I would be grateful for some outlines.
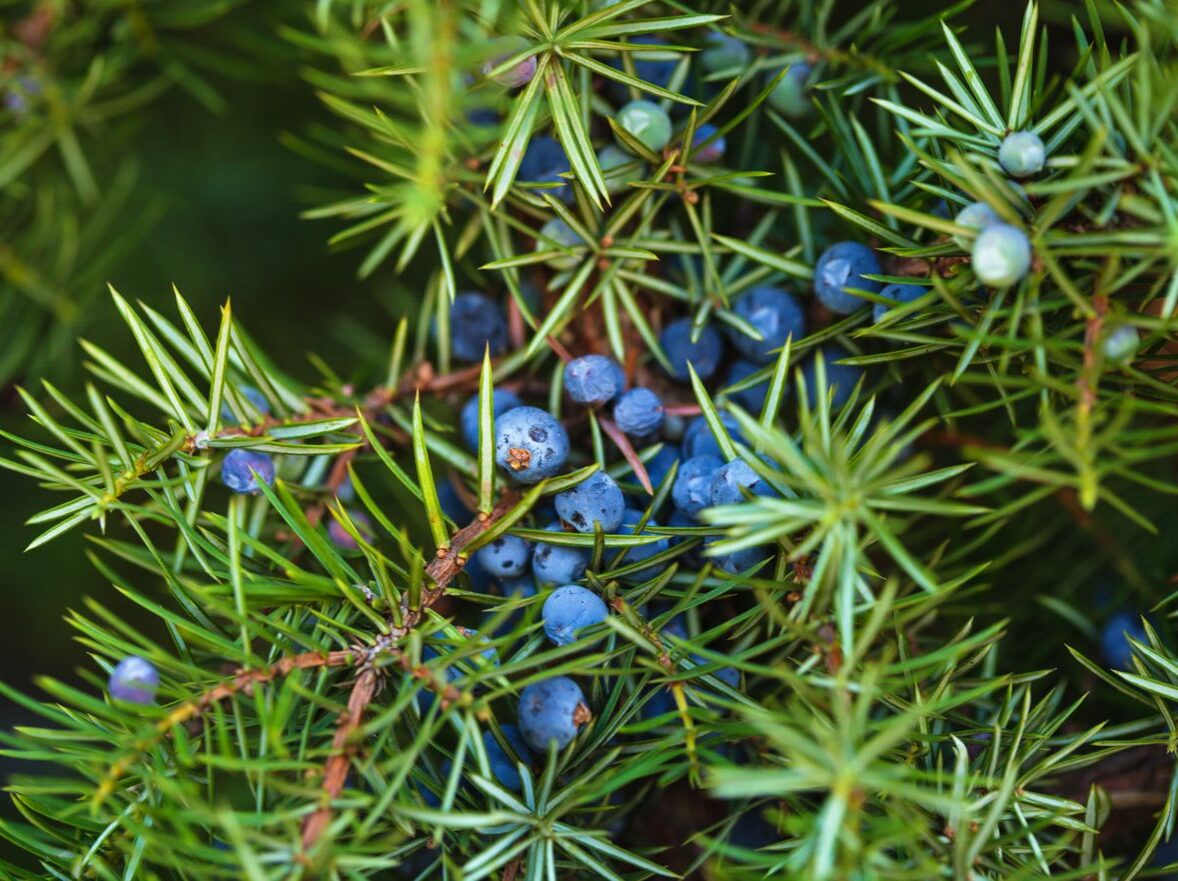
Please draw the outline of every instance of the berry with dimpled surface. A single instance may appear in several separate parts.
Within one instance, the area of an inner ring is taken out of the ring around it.
[[[665,327],[660,336],[660,345],[666,354],[671,366],[670,376],[679,381],[686,382],[691,377],[688,368],[689,362],[699,377],[705,380],[711,377],[718,367],[723,354],[723,344],[720,334],[710,326],[704,326],[693,341],[696,331],[690,318],[685,317],[673,321]]]
[[[582,533],[592,533],[599,525],[603,532],[612,533],[621,525],[625,502],[623,493],[612,477],[601,471],[597,471],[570,489],[555,496],[556,511],[562,521]]]
[[[999,162],[1005,171],[1016,178],[1025,178],[1038,174],[1046,165],[1046,147],[1038,134],[1030,131],[1018,131],[1006,136],[999,149]]]
[[[478,450],[479,432],[479,396],[474,394],[464,405],[460,413],[460,431],[465,445],[472,450]],[[497,416],[524,405],[518,396],[508,390],[494,390],[492,397],[492,423]]]
[[[573,196],[572,189],[564,175],[570,172],[571,168],[567,155],[559,142],[549,136],[538,136],[531,139],[518,168],[517,177],[520,181],[545,184],[560,184],[560,186],[536,189],[535,193],[543,192],[565,201],[571,201]]]
[[[600,405],[611,401],[625,389],[625,375],[619,363],[612,358],[600,355],[587,355],[573,359],[565,365],[563,372],[564,387],[572,400],[578,403],[590,405]]]
[[[751,58],[751,52],[748,46],[737,37],[722,32],[710,32],[705,39],[705,47],[699,55],[699,60],[704,71],[711,74],[725,69],[741,73]]]
[[[739,296],[733,304],[733,312],[748,323],[761,334],[762,340],[757,340],[735,328],[729,329],[728,334],[732,342],[745,358],[761,364],[771,363],[777,356],[778,352],[790,337],[796,344],[805,334],[805,316],[801,307],[789,293],[773,286],[762,286],[751,289]]]
[[[505,535],[496,539],[477,551],[475,555],[485,570],[494,577],[502,579],[519,577],[528,569],[532,550],[530,543],[520,537],[512,535]]]
[[[491,731],[484,731],[483,736],[484,747],[493,776],[504,787],[514,792],[521,792],[522,782],[516,759],[529,766],[534,760],[533,753],[524,740],[517,726],[509,724],[502,724],[500,730],[514,757],[502,747]]]
[[[541,614],[544,632],[551,642],[559,646],[569,645],[575,641],[580,630],[601,623],[608,615],[608,610],[603,600],[594,592],[578,585],[564,585],[553,591],[544,603]]]
[[[693,136],[693,146],[691,159],[700,164],[709,164],[717,162],[722,159],[726,151],[726,140],[724,136],[717,134],[718,128],[708,122],[697,127]]]
[[[912,302],[918,299],[928,292],[929,288],[918,285],[889,284],[880,291],[880,296],[892,301],[892,304],[880,303],[875,303],[873,307],[873,320],[877,323],[885,317],[894,306]]]
[[[672,500],[675,507],[683,513],[694,516],[711,504],[711,486],[716,473],[723,467],[724,463],[719,457],[709,454],[704,454],[687,459],[682,463],[672,489]]]
[[[768,95],[768,102],[773,108],[787,117],[796,120],[807,116],[814,110],[810,95],[810,82],[814,68],[803,62],[794,62]]]
[[[806,390],[807,400],[813,409],[818,402],[817,359],[822,356],[825,370],[827,389],[831,396],[831,406],[836,409],[841,407],[850,397],[863,373],[862,368],[856,366],[837,363],[841,359],[851,357],[851,353],[834,344],[829,344],[822,349],[816,350],[803,364],[801,368]]]
[[[496,462],[521,483],[530,484],[554,475],[565,465],[569,451],[569,440],[567,432],[558,420],[544,409],[524,405],[500,415],[495,420]]]
[[[342,523],[333,516],[327,525],[327,532],[333,544],[342,549],[352,551],[358,550],[359,546],[358,542]],[[365,542],[370,543],[374,540],[375,535],[371,518],[361,510],[351,510],[346,513],[353,528]]]
[[[590,713],[580,687],[568,677],[559,676],[529,684],[520,694],[518,726],[525,742],[535,750],[546,753],[550,743],[554,743],[559,750],[570,744],[576,736],[579,727],[589,720]]]
[[[662,426],[664,419],[664,411],[662,401],[656,393],[644,387],[638,387],[624,393],[617,401],[613,409],[614,420],[620,430],[628,434],[641,437],[652,434]]]
[[[532,557],[532,572],[540,582],[561,584],[576,581],[584,575],[589,561],[587,552],[577,547],[544,542],[537,542]],[[560,523],[553,523],[545,527],[546,531],[557,533],[565,532]]]
[[[745,501],[744,489],[755,496],[777,496],[776,491],[741,458],[724,464],[713,473],[710,488],[710,504],[713,506],[739,504]]]
[[[708,454],[720,457],[723,453],[705,417],[701,415],[693,419],[684,433],[681,446],[684,457],[691,458],[701,455]],[[720,414],[720,421],[730,438],[736,442],[743,442],[744,439],[736,420],[731,414],[725,412]]]
[[[502,354],[507,345],[507,322],[501,306],[490,298],[478,292],[462,292],[457,295],[451,305],[449,317],[452,355],[460,361],[473,362],[481,361],[488,346],[492,357]]]
[[[244,494],[255,494],[260,492],[259,481],[271,486],[275,478],[275,464],[271,456],[262,452],[240,448],[235,448],[227,453],[222,463],[221,480],[232,492]]]
[[[618,110],[616,116],[617,124],[633,138],[648,149],[656,152],[665,147],[671,137],[672,125],[669,115],[656,103],[642,98],[628,102]]]
[[[110,674],[108,681],[108,691],[112,698],[130,703],[149,705],[153,703],[160,683],[160,677],[157,669],[147,660],[138,656],[128,656],[119,661]]]
[[[1004,288],[1017,284],[1031,269],[1032,253],[1030,241],[1022,230],[1010,225],[1000,223],[989,226],[978,235],[972,250],[972,265],[978,280],[989,287]]]
[[[668,550],[670,546],[670,539],[664,538],[654,542],[625,548],[625,556],[620,565],[626,567],[643,562]],[[647,528],[660,525],[652,518],[648,518],[640,534],[637,527],[642,521],[645,513],[632,509],[627,509],[623,515],[623,523],[618,532],[623,535],[651,534]],[[621,576],[623,581],[636,584],[649,580],[662,573],[669,564],[664,562],[649,565]]]
[[[864,304],[864,300],[850,290],[857,289],[876,294],[883,286],[881,282],[868,279],[863,276],[882,273],[882,268],[875,253],[871,248],[856,242],[844,241],[832,245],[821,255],[815,269],[814,288],[818,299],[831,311],[837,314],[849,314]]]

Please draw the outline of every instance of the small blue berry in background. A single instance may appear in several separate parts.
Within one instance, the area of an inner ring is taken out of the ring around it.
[[[494,577],[499,579],[520,577],[528,568],[532,550],[530,543],[520,537],[512,535],[503,535],[478,550],[475,555],[485,570]]]
[[[656,489],[663,483],[673,467],[681,461],[681,454],[678,448],[670,443],[663,443],[653,456],[652,456],[643,463],[652,486]]]
[[[472,590],[481,593],[489,593],[494,589],[495,578],[485,569],[476,553],[466,560],[463,570],[470,582]]]
[[[1032,252],[1029,240],[1023,230],[1010,225],[999,223],[987,227],[976,238],[972,251],[972,265],[976,276],[984,285],[994,288],[1005,288],[1016,284],[1031,270]]]
[[[263,416],[269,415],[271,411],[269,402],[261,391],[252,385],[242,385],[237,388],[237,392],[240,397],[244,397],[257,413]],[[221,420],[226,425],[238,425],[233,411],[228,402],[226,401],[222,403],[220,412]]]
[[[569,452],[569,440],[567,432],[558,420],[544,409],[523,405],[500,415],[495,420],[496,462],[521,483],[533,483],[556,474],[565,465]]]
[[[718,457],[723,456],[722,451],[705,417],[701,415],[692,419],[684,433],[681,446],[683,455],[686,459],[708,454]],[[744,437],[734,416],[723,411],[720,415],[720,421],[731,439],[735,442],[744,442]]]
[[[622,516],[625,509],[625,500],[622,491],[612,477],[599,470],[567,491],[557,494],[555,498],[556,511],[562,522],[582,533],[593,533],[598,525],[604,533],[614,533],[622,522]]]
[[[650,696],[642,706],[640,710],[640,719],[649,720],[677,712],[677,706],[672,691],[668,688],[659,685],[652,690]]]
[[[354,551],[359,548],[357,541],[344,527],[340,521],[332,517],[327,526],[327,531],[330,539],[337,547],[347,550]],[[374,540],[374,532],[371,518],[361,510],[349,510],[347,515],[353,526],[363,540],[370,543]]]
[[[693,147],[691,158],[696,162],[702,164],[709,164],[717,162],[722,159],[726,151],[726,140],[723,135],[717,136],[717,127],[708,122],[697,127],[693,136]]]
[[[667,88],[679,63],[675,60],[654,59],[652,52],[636,51],[626,53],[632,61],[635,76],[644,81],[660,87]],[[639,35],[627,41],[633,45],[651,47],[657,49],[668,46],[666,42],[652,35]],[[621,70],[626,69],[620,58],[611,61],[611,66]],[[611,82],[611,87],[616,86],[620,95],[626,94],[626,89],[619,83]]]
[[[877,324],[894,306],[916,301],[931,289],[918,285],[905,285],[892,283],[886,286],[879,292],[880,296],[892,301],[892,304],[880,303],[875,303],[873,307],[873,319]]]
[[[674,508],[668,520],[669,527],[695,529],[701,526],[693,516]],[[700,568],[703,564],[702,550],[701,546],[697,544],[678,557],[686,565],[696,569]],[[670,536],[670,546],[677,546],[692,539],[690,536]]]
[[[809,406],[813,409],[818,401],[818,391],[816,361],[818,357],[823,357],[828,391],[833,389],[831,403],[833,408],[838,409],[848,400],[863,373],[861,367],[836,363],[841,359],[851,357],[851,354],[841,347],[833,344],[829,344],[822,349],[816,350],[801,366]]]
[[[524,182],[550,184],[560,184],[560,187],[547,187],[541,190],[563,201],[571,201],[573,195],[572,189],[564,175],[570,172],[571,168],[568,158],[562,146],[553,138],[546,136],[538,136],[531,139],[520,164],[517,174],[517,179]]]
[[[625,548],[625,556],[620,565],[627,567],[637,563],[641,563],[668,550],[670,546],[669,538],[664,538],[657,541]],[[641,534],[637,530],[644,516],[643,512],[633,509],[627,509],[623,515],[623,522],[618,532],[624,535],[650,534],[647,528],[660,525],[652,518],[648,518]],[[656,563],[639,569],[622,576],[622,580],[628,583],[638,584],[655,577],[663,572],[669,563]]]
[[[990,205],[984,202],[976,201],[962,208],[955,217],[955,224],[980,231],[990,226],[1002,222],[1000,217]],[[954,240],[964,248],[969,248],[971,242],[963,236],[955,236]]]
[[[552,643],[559,646],[568,645],[575,641],[580,630],[600,623],[608,617],[608,610],[603,600],[594,592],[578,585],[564,585],[553,591],[544,602],[541,614],[545,634]]]
[[[609,144],[600,149],[597,154],[597,161],[605,179],[607,192],[613,195],[631,190],[629,184],[645,179],[645,164],[638,158],[613,144]]]
[[[260,491],[259,480],[270,486],[275,478],[275,465],[271,456],[265,453],[236,447],[228,452],[223,461],[221,471],[221,481],[234,493],[254,494]]]
[[[1103,346],[1104,357],[1109,361],[1118,364],[1125,364],[1131,361],[1140,344],[1140,337],[1136,328],[1130,325],[1120,325],[1111,331],[1105,338]]]
[[[517,88],[530,82],[534,76],[537,68],[537,55],[532,55],[493,77],[494,82],[507,88]],[[520,37],[505,39],[500,51],[495,57],[485,62],[482,69],[485,76],[505,61],[527,48],[527,42]]]
[[[600,405],[611,401],[625,389],[625,375],[620,364],[612,358],[600,355],[585,355],[572,360],[565,365],[563,372],[563,382],[566,391],[574,402],[589,405]]]
[[[507,345],[507,321],[501,306],[489,297],[477,292],[462,292],[457,295],[450,308],[449,317],[452,355],[457,359],[466,362],[477,362],[482,360],[485,348],[489,346],[492,358],[502,354]]]
[[[588,721],[590,714],[581,689],[574,681],[566,677],[558,676],[529,685],[521,692],[518,714],[519,730],[525,741],[532,749],[546,754],[550,743],[555,742],[558,749],[562,749],[572,742],[580,726]]]
[[[732,307],[733,312],[748,323],[761,334],[762,340],[757,340],[735,328],[728,328],[729,338],[744,357],[751,361],[761,364],[771,363],[791,336],[795,344],[805,335],[805,316],[801,307],[789,293],[773,286],[760,286],[745,292],[736,299]]]
[[[709,325],[699,329],[697,340],[692,339],[695,329],[691,318],[683,317],[673,321],[665,327],[660,336],[660,344],[671,365],[670,375],[678,381],[687,382],[690,377],[688,366],[689,362],[702,380],[710,379],[718,367],[723,354],[723,344],[720,334]]]
[[[865,275],[879,274],[883,271],[876,254],[871,248],[857,242],[845,241],[832,245],[821,255],[815,269],[814,288],[818,299],[831,311],[837,314],[849,314],[864,304],[864,300],[849,289],[857,289],[872,293],[878,292],[883,286],[881,282],[864,278]]]
[[[800,61],[793,63],[768,96],[768,103],[776,110],[791,119],[796,120],[809,116],[813,109],[809,87],[813,69],[809,64]]]
[[[732,667],[722,667],[711,671],[707,674],[714,677],[730,688],[735,690],[740,688],[740,671]],[[710,663],[708,660],[698,655],[691,655],[692,662],[697,666],[705,666]]]
[[[725,381],[725,388],[724,395],[730,400],[736,403],[745,410],[755,415],[762,411],[769,389],[769,380],[765,380],[750,386],[735,391],[727,390],[763,369],[761,365],[742,359],[733,361],[730,366]]]
[[[663,425],[664,415],[662,401],[656,393],[644,387],[638,387],[624,393],[615,404],[613,412],[615,422],[620,429],[627,434],[641,437],[652,434]]]
[[[752,467],[742,459],[736,459],[723,465],[714,472],[710,486],[710,504],[713,506],[739,504],[746,500],[742,490],[747,490],[754,496],[777,496],[776,491],[754,471]]]
[[[542,226],[535,250],[539,253],[555,251],[560,247],[573,248],[584,246],[584,240],[566,221],[558,217],[550,219]],[[563,271],[576,267],[580,261],[579,255],[561,253],[546,260],[547,264],[555,269]]]
[[[436,486],[437,494],[443,513],[457,524],[464,527],[474,513],[465,503],[449,479],[442,479],[437,482]]]
[[[537,580],[543,583],[562,584],[579,580],[584,574],[588,566],[589,558],[586,551],[576,547],[542,542],[538,542],[533,550],[532,561],[532,571]],[[544,528],[547,532],[564,533],[561,523],[553,523]]]
[[[483,742],[492,774],[501,785],[514,792],[520,792],[522,788],[522,780],[515,760],[499,743],[491,731],[484,731]],[[510,724],[502,724],[500,729],[508,745],[517,758],[527,766],[534,761],[533,753],[524,741],[518,727]]]
[[[1129,638],[1148,645],[1146,632],[1139,613],[1129,610],[1121,610],[1112,615],[1101,630],[1100,639],[1100,646],[1103,659],[1110,668],[1126,670],[1132,668],[1133,653]]]
[[[682,463],[672,488],[672,500],[675,507],[683,513],[694,516],[711,504],[711,486],[716,473],[725,465],[719,457],[709,454],[703,454],[688,459]]]
[[[467,448],[477,452],[479,439],[479,395],[473,395],[464,405],[460,413],[460,432]],[[494,390],[492,396],[492,424],[496,417],[524,405],[518,396],[508,390]]]
[[[1030,131],[1019,131],[1007,135],[1000,146],[998,156],[1000,164],[1007,173],[1016,178],[1026,178],[1037,174],[1042,171],[1046,163],[1046,148],[1040,136]]]
[[[729,70],[736,74],[742,74],[751,57],[751,52],[748,46],[737,37],[721,32],[710,32],[705,38],[705,47],[698,57],[703,70],[708,73],[714,73],[723,70]]]
[[[729,574],[735,574],[747,571],[765,559],[769,553],[764,547],[755,546],[708,557],[719,569]],[[712,536],[705,539],[705,548],[709,547],[722,540],[723,536]]]
[[[157,669],[147,660],[138,656],[128,656],[119,661],[110,674],[108,682],[108,692],[114,699],[147,706],[153,703],[160,683],[160,677]]]
[[[617,111],[616,118],[618,125],[637,141],[650,150],[656,152],[666,146],[672,134],[672,124],[669,115],[656,103],[642,98],[628,102]]]

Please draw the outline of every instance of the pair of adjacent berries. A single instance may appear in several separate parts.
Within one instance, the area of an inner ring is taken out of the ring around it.
[[[810,114],[813,108],[810,93],[814,78],[814,68],[804,61],[796,60],[788,66],[784,74],[769,94],[767,100],[771,107],[790,119],[801,119]],[[706,37],[704,50],[698,56],[704,73],[723,73],[733,76],[742,75],[752,59],[752,53],[747,44],[735,36],[720,32],[712,32]]]

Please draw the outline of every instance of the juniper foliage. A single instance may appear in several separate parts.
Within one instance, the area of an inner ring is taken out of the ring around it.
[[[226,304],[214,328],[177,293],[171,313],[110,293],[142,360],[132,364],[84,343],[89,382],[77,396],[50,384],[22,394],[36,427],[1,460],[54,500],[32,520],[34,549],[75,528],[91,534],[93,564],[120,592],[124,608],[91,602],[68,616],[91,660],[80,685],[42,679],[42,696],[2,690],[46,721],[1,735],[6,754],[37,765],[9,786],[20,817],[0,823],[0,834],[28,858],[1,866],[10,878],[715,878],[1137,878],[1173,833],[1178,660],[1167,634],[1178,401],[1173,360],[1178,326],[1178,12],[1164,1],[1027,5],[1019,28],[988,37],[956,26],[966,2],[917,18],[895,1],[765,0],[748,4],[547,0],[380,4],[323,1],[279,35],[308,61],[303,74],[337,121],[287,138],[305,156],[354,169],[364,186],[306,214],[336,224],[335,245],[361,248],[360,274],[391,265],[420,293],[362,388],[331,371],[302,383],[257,345]],[[6,37],[6,58],[68,57],[38,95],[54,112],[12,107],[0,147],[1,210],[21,247],[54,263],[58,289],[88,290],[102,274],[118,193],[99,193],[76,139],[155,95],[156,77],[115,75],[147,64],[210,101],[182,32],[232,4],[100,4],[36,44]],[[842,238],[872,243],[885,259],[876,283],[921,283],[928,292],[872,321],[873,295],[846,317],[811,308],[812,331],[745,377],[670,386],[658,330],[676,316],[758,336],[732,305],[739,293],[766,283],[809,294],[819,253]],[[725,459],[742,459],[775,493],[708,509],[694,526],[660,526],[675,473],[652,482],[643,464],[660,451],[624,438],[603,411],[573,409],[561,394],[564,355],[609,353],[683,411],[698,407]],[[537,617],[544,598],[489,587],[466,564],[476,550],[507,533],[587,553],[585,584],[605,599],[611,614],[568,646],[548,645]],[[505,388],[566,418],[577,450],[567,474],[519,487],[494,467],[492,391]],[[571,744],[518,764],[519,792],[500,781],[489,744],[508,745],[521,689],[557,674],[578,680],[592,715]],[[647,522],[619,535],[545,531],[551,498],[599,468],[617,478]],[[977,230],[953,218],[975,200],[1027,235],[1035,257],[1027,277],[1005,290],[980,287],[969,260]],[[510,351],[467,367],[452,358],[449,302],[474,287],[508,304]],[[46,326],[35,272],[6,272],[5,325],[18,328],[3,370],[26,365]],[[1151,612],[1125,670],[1109,668],[1093,650],[1098,621],[1123,602]],[[666,109],[676,130],[666,150],[655,153],[615,124],[614,106],[641,96]],[[254,495],[227,494],[216,475],[234,448],[273,455],[278,478]],[[145,657],[162,673],[154,705],[108,698],[105,676],[126,655]],[[1014,187],[996,160],[1004,136],[1025,129],[1042,137],[1047,169]],[[555,136],[569,169],[543,184],[519,176],[528,144]],[[134,39],[95,47],[96,35],[134,31],[138,14],[180,34],[143,57]],[[805,112],[786,114],[769,99],[793,65],[811,65]],[[740,39],[750,59],[706,72],[697,59],[717,33]],[[1144,798],[1150,822],[1129,845],[1107,833]],[[1124,795],[1109,769],[1147,755],[1147,783]],[[480,445],[464,447],[456,412],[477,394]],[[631,156],[620,188],[598,152],[615,141]],[[703,124],[727,142],[720,162],[697,162]],[[861,367],[861,380],[840,407],[827,378]],[[1044,622],[1074,632],[1072,655],[1038,638]],[[536,75],[516,89],[496,84],[497,76],[534,59]],[[1127,358],[1105,346],[1124,327],[1138,339]],[[126,623],[133,606],[159,619],[154,633]],[[729,572],[715,561],[752,548],[750,564]],[[759,413],[736,403],[752,388],[765,392]],[[566,241],[541,232],[554,219],[568,225]],[[66,250],[59,225],[86,233]]]

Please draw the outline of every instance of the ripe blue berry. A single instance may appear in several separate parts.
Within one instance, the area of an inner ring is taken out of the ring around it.
[[[643,180],[645,176],[645,166],[642,161],[614,144],[609,144],[600,149],[597,154],[597,161],[605,179],[607,192],[613,195],[631,190],[629,184]]]
[[[553,218],[546,222],[541,229],[535,251],[539,253],[563,249],[578,249],[585,245],[584,240],[567,222],[560,218]],[[574,268],[579,264],[581,257],[577,254],[560,253],[556,256],[550,257],[545,261],[552,268],[563,271]]]
[[[601,471],[596,471],[580,483],[555,497],[556,512],[562,521],[582,533],[592,533],[599,525],[603,532],[612,533],[621,525],[625,502],[622,491],[612,477]]]
[[[619,126],[648,149],[656,152],[662,149],[670,139],[672,131],[671,117],[657,104],[644,98],[628,102],[618,110],[616,118]]]
[[[1140,343],[1140,339],[1137,329],[1130,325],[1119,325],[1105,339],[1103,349],[1105,358],[1111,362],[1118,364],[1128,363],[1134,356]]]
[[[589,561],[588,554],[583,550],[575,547],[541,542],[537,542],[532,557],[532,569],[536,579],[542,583],[563,584],[579,580],[585,573]],[[560,523],[554,523],[545,527],[546,531],[559,533],[564,531]]]
[[[534,760],[533,752],[524,741],[518,726],[503,723],[499,728],[514,756],[509,754],[498,742],[491,731],[484,731],[483,741],[492,774],[501,785],[514,792],[520,792],[522,788],[522,781],[517,764],[517,759],[525,765],[531,764]]]
[[[512,535],[504,535],[494,540],[476,552],[479,562],[490,575],[498,579],[519,577],[527,570],[532,550],[530,543],[520,537]]]
[[[821,256],[815,269],[814,289],[818,298],[828,309],[837,314],[850,314],[865,302],[849,289],[858,289],[873,293],[881,289],[882,283],[864,278],[865,274],[881,274],[882,268],[873,250],[857,242],[844,241],[832,245]]]
[[[1018,283],[1029,271],[1032,258],[1031,245],[1025,233],[1016,227],[1000,223],[989,226],[978,235],[972,250],[972,264],[977,279],[988,287],[1005,288]]]
[[[692,319],[685,317],[674,320],[665,327],[660,336],[660,343],[671,365],[671,377],[685,383],[690,377],[687,364],[691,364],[700,378],[706,380],[715,373],[723,354],[723,343],[719,333],[713,327],[705,326],[699,330],[698,338],[692,341],[694,330]]]
[[[693,148],[691,158],[696,162],[702,164],[711,164],[722,159],[726,151],[726,138],[722,135],[717,136],[717,128],[708,122],[697,127],[693,136]]]
[[[724,462],[715,455],[703,454],[688,459],[682,463],[672,489],[672,498],[674,506],[683,513],[694,516],[711,504],[711,486],[716,473],[724,466]]]
[[[699,60],[703,70],[708,74],[723,70],[729,70],[735,73],[744,73],[743,69],[748,63],[751,57],[751,52],[748,46],[737,37],[721,32],[710,32],[705,39],[705,47],[699,55]]]
[[[723,667],[710,671],[708,673],[732,689],[738,689],[740,684],[740,671],[732,667]],[[698,655],[691,655],[692,663],[697,666],[705,666],[710,663],[708,660]]]
[[[851,357],[849,352],[835,344],[829,344],[822,349],[817,349],[801,366],[808,402],[813,409],[818,403],[818,392],[816,362],[817,358],[822,357],[824,361],[827,386],[827,390],[831,395],[831,406],[835,409],[840,408],[850,397],[863,373],[862,368],[852,365],[837,364],[840,359]]]
[[[1115,613],[1106,623],[1101,632],[1100,639],[1101,652],[1106,664],[1113,669],[1132,669],[1133,652],[1128,638],[1148,644],[1145,628],[1138,613],[1130,610],[1123,610]]]
[[[464,405],[461,411],[459,422],[461,435],[466,446],[473,451],[477,451],[479,439],[479,396],[474,394]],[[492,421],[498,416],[523,405],[522,401],[512,392],[505,390],[494,390],[492,396]]]
[[[463,500],[449,479],[442,479],[436,484],[437,494],[444,514],[459,525],[465,525],[473,513]]]
[[[918,299],[928,292],[929,288],[918,285],[889,284],[880,291],[880,296],[892,300],[894,305],[900,305],[914,301]],[[873,307],[873,320],[877,323],[895,306],[883,303],[875,303]]]
[[[1046,148],[1040,136],[1030,131],[1019,131],[1007,135],[1000,146],[998,156],[1000,164],[1007,173],[1017,178],[1025,178],[1038,174],[1046,165]]]
[[[689,424],[683,436],[682,447],[683,456],[687,458],[708,454],[718,457],[723,455],[720,447],[705,417],[701,415],[694,418]],[[743,442],[744,438],[735,419],[731,414],[724,412],[720,414],[720,421],[733,441]]]
[[[456,359],[466,362],[482,361],[485,347],[489,346],[492,358],[502,353],[507,346],[507,325],[505,316],[499,304],[485,295],[475,292],[462,292],[457,295],[451,305],[449,318],[451,339],[451,352]]]
[[[559,676],[531,684],[523,689],[520,697],[518,722],[521,735],[528,745],[539,752],[546,752],[553,741],[558,749],[563,749],[575,738],[578,728],[591,717],[582,692],[574,681],[566,677]]]
[[[256,494],[260,491],[259,480],[267,485],[273,484],[275,476],[275,467],[273,459],[268,454],[242,448],[234,448],[227,453],[222,463],[221,480],[230,490],[236,493]]]
[[[725,395],[744,409],[755,415],[760,413],[764,406],[765,400],[769,390],[769,381],[765,380],[751,386],[734,391],[725,391]],[[736,360],[731,363],[724,386],[729,387],[736,385],[762,369],[761,365],[745,360]]]
[[[356,551],[359,546],[356,540],[344,527],[340,521],[332,517],[327,526],[327,531],[330,539],[336,546],[345,550]],[[375,537],[371,518],[361,510],[352,510],[347,512],[352,525],[364,541],[371,543]]]
[[[768,556],[766,549],[759,546],[755,546],[708,557],[718,568],[729,574],[737,574],[751,569]],[[709,547],[722,540],[722,536],[712,536],[705,539],[705,548]]]
[[[733,312],[757,330],[763,339],[757,340],[734,328],[729,330],[729,337],[744,357],[760,364],[771,363],[791,336],[795,345],[805,334],[805,316],[801,307],[791,295],[777,287],[761,286],[745,292],[733,304]]]
[[[534,76],[537,68],[537,56],[532,55],[493,77],[495,82],[507,88],[517,88],[530,82]],[[483,65],[483,75],[489,75],[491,71],[513,56],[527,48],[527,42],[520,37],[506,39],[498,54]]]
[[[625,375],[620,365],[614,359],[600,355],[586,355],[574,359],[565,365],[563,373],[563,380],[565,388],[572,400],[578,403],[590,405],[600,405],[612,400],[625,389]]]
[[[964,207],[955,217],[955,223],[961,226],[969,227],[975,230],[980,231],[992,225],[1002,222],[1000,217],[990,205],[984,202],[976,201]],[[955,236],[954,240],[964,248],[969,248],[969,240],[961,236]]]
[[[149,705],[153,703],[160,683],[160,677],[157,669],[147,660],[138,656],[128,656],[119,661],[110,674],[108,682],[108,692],[114,699],[142,705]]]
[[[571,167],[567,156],[563,148],[555,139],[547,136],[538,136],[531,139],[520,164],[517,174],[518,179],[525,182],[549,184],[561,184],[557,187],[545,187],[542,191],[566,202],[572,199],[572,189],[564,175],[570,171]]]
[[[668,443],[664,443],[655,454],[643,463],[652,486],[657,489],[664,481],[673,467],[681,461],[681,453],[675,445]]]
[[[809,87],[813,69],[810,65],[803,62],[796,62],[791,65],[786,73],[770,93],[767,100],[772,107],[787,117],[796,120],[808,116],[813,110]]]
[[[615,405],[613,413],[616,424],[624,433],[641,437],[652,434],[662,426],[664,419],[663,405],[658,395],[649,389],[642,387],[638,387],[626,392],[620,397]]]
[[[533,483],[556,474],[565,464],[569,451],[569,439],[566,430],[550,413],[536,407],[521,406],[500,415],[495,420],[496,462],[521,483]]]
[[[579,630],[601,623],[608,615],[608,610],[602,599],[593,591],[577,585],[566,585],[558,588],[550,594],[543,605],[541,614],[544,632],[550,641],[559,646],[569,645],[576,640]]]
[[[714,472],[710,487],[710,504],[713,506],[739,504],[745,501],[744,489],[756,496],[772,496],[777,495],[776,491],[754,471],[750,465],[742,459],[736,459],[723,465]]]
[[[632,61],[635,76],[644,81],[665,88],[669,85],[678,65],[676,60],[653,58],[654,52],[637,51],[628,53]],[[633,45],[651,47],[656,50],[669,44],[653,35],[641,35],[627,41]],[[616,59],[610,64],[619,69],[625,69],[620,59]]]
[[[257,413],[263,416],[269,415],[271,411],[269,402],[261,391],[252,385],[242,385],[237,388],[238,396],[245,398]],[[238,425],[237,419],[229,403],[226,401],[221,404],[220,414],[222,422],[227,425]]]
[[[668,550],[670,546],[670,539],[664,538],[657,541],[627,548],[621,565],[626,567],[643,562]],[[647,519],[646,524],[641,533],[636,530],[644,515],[643,512],[628,508],[623,515],[623,523],[618,532],[623,535],[650,534],[646,528],[660,525],[652,518]],[[662,573],[669,564],[665,562],[649,565],[621,576],[625,582],[636,584],[652,579]]]

